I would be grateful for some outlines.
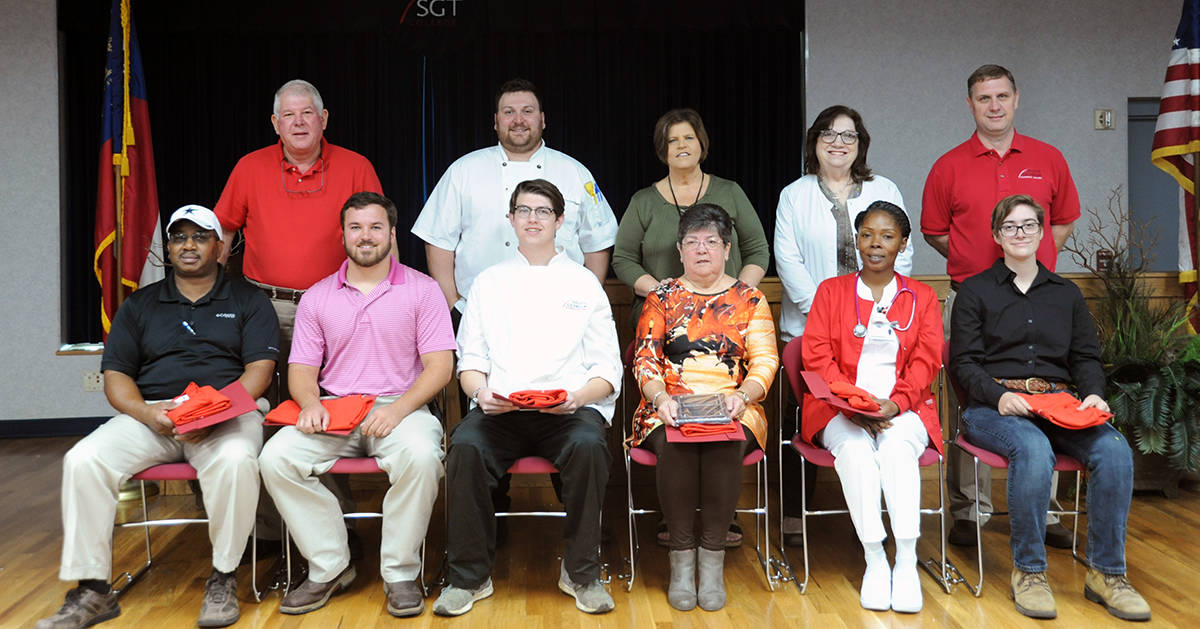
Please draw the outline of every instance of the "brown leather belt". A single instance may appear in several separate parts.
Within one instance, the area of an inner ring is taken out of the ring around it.
[[[1008,389],[1020,392],[1031,393],[1052,393],[1064,391],[1068,391],[1070,386],[1065,383],[1047,381],[1041,378],[1033,377],[1024,379],[1010,379],[994,378],[995,381]]]
[[[305,291],[277,287],[255,283],[268,297],[274,300],[285,301],[289,301],[294,304],[298,304]]]

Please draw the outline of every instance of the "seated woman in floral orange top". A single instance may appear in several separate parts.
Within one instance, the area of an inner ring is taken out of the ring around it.
[[[634,368],[643,400],[634,417],[631,444],[654,451],[659,458],[656,470],[659,497],[670,534],[671,577],[667,597],[674,608],[685,610],[698,606],[710,611],[724,606],[723,567],[725,538],[741,488],[741,462],[746,452],[765,446],[767,425],[761,403],[770,387],[779,363],[772,313],[763,293],[723,273],[732,231],[729,215],[717,205],[697,204],[681,215],[677,242],[684,268],[684,276],[661,285],[648,295],[637,330]],[[695,443],[666,441],[664,425],[675,426],[680,406],[673,396],[697,393],[722,394],[726,408],[742,429],[745,440]],[[699,588],[696,583],[697,562],[699,566]],[[700,536],[695,534],[698,513]]]

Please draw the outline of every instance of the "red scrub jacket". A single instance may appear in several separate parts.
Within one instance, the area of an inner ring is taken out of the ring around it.
[[[905,284],[915,295],[916,311],[907,330],[897,330],[899,342],[896,384],[889,398],[898,405],[901,413],[912,409],[920,418],[930,434],[930,443],[941,453],[943,449],[942,432],[931,387],[941,366],[944,336],[940,307],[935,291],[925,284],[897,274],[898,290]],[[857,323],[855,306],[857,273],[827,279],[818,286],[802,338],[803,368],[817,373],[827,382],[855,382],[864,339],[854,336],[853,330]],[[839,411],[809,394],[804,394],[801,435],[811,445],[816,436]],[[901,326],[906,324],[914,306],[909,294],[904,292],[895,302],[887,316]],[[859,309],[866,324],[875,302],[860,299]]]

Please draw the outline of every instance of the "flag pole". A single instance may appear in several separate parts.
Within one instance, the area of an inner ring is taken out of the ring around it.
[[[122,232],[123,204],[123,184],[120,164],[113,164],[115,213],[114,219],[114,234],[113,253],[115,258],[116,278],[116,306],[119,308],[123,301],[124,295],[122,246],[123,242]]]

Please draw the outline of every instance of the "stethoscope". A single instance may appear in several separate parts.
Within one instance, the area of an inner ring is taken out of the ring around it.
[[[900,283],[900,287],[894,295],[885,312],[889,313],[899,297],[904,293],[908,293],[913,301],[913,306],[910,312],[909,322],[902,328],[897,321],[889,321],[891,329],[901,332],[907,331],[912,326],[916,308],[916,297],[914,292],[907,287],[906,279],[901,275],[897,274]],[[856,324],[853,330],[853,335],[858,338],[865,338],[867,331],[867,326],[861,321],[860,301],[855,287],[854,299],[856,315]],[[856,287],[859,280],[859,274],[856,272]]]

